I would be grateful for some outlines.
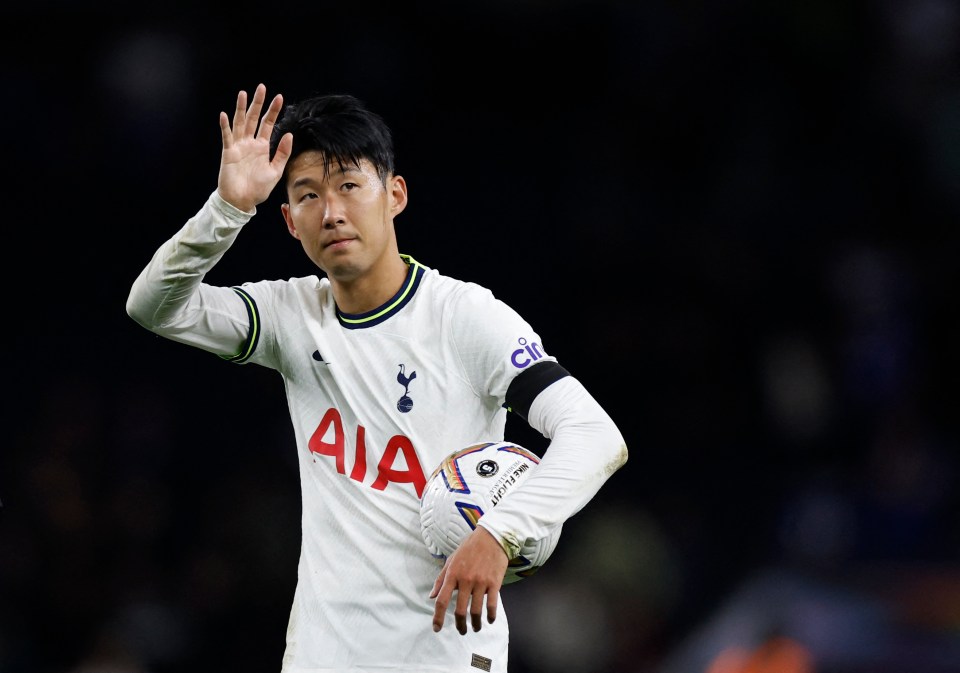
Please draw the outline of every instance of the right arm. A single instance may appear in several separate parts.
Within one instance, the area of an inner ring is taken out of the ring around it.
[[[179,232],[161,246],[134,282],[126,303],[127,314],[138,323],[157,334],[225,356],[234,355],[246,339],[249,323],[245,305],[232,289],[210,286],[202,282],[205,275],[219,260],[233,242],[244,224],[255,214],[257,205],[265,200],[280,179],[292,146],[292,137],[288,134],[279,143],[272,161],[269,155],[270,136],[282,105],[282,95],[275,95],[261,121],[259,115],[267,93],[262,83],[257,88],[248,109],[246,92],[239,93],[232,123],[224,111],[219,114],[223,147],[217,188],[197,215],[190,219]]]
[[[206,274],[220,259],[236,238],[240,230],[253,214],[238,210],[223,200],[217,192],[213,192],[201,210],[158,249],[133,283],[126,302],[126,311],[131,318],[145,328],[161,336],[224,356],[231,356],[239,351],[249,330],[249,321],[244,302],[231,288],[211,286],[202,282]]]

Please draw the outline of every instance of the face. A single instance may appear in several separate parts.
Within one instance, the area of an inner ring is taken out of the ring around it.
[[[393,222],[393,218],[403,210],[407,201],[406,185],[403,177],[390,175],[384,185],[372,164],[364,158],[359,167],[346,163],[342,168],[335,162],[331,162],[329,174],[325,174],[322,154],[312,151],[297,156],[287,167],[287,202],[281,207],[289,232],[300,241],[308,257],[335,282],[349,283],[365,276],[376,276],[379,270],[394,265],[399,258]]]

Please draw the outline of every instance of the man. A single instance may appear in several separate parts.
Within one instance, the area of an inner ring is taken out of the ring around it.
[[[447,277],[399,252],[393,219],[407,206],[407,184],[395,171],[392,134],[382,119],[349,95],[318,96],[284,108],[282,96],[276,94],[260,119],[267,93],[261,83],[248,104],[246,91],[239,92],[232,120],[221,112],[222,154],[217,188],[200,211],[157,251],[132,286],[126,305],[129,316],[151,331],[239,363],[253,362],[281,373],[295,433],[302,489],[302,548],[282,670],[286,673],[368,671],[507,671],[508,630],[505,614],[497,618],[498,595],[507,565],[526,539],[539,539],[582,508],[628,457],[621,432],[583,386],[544,350],[539,335],[518,314],[484,288]],[[428,475],[449,452],[483,441],[502,441],[508,407],[551,440],[535,475],[480,520],[479,526],[439,568],[420,536],[419,499]],[[210,286],[202,281],[281,179],[287,196],[280,209],[289,231],[324,275],[254,282],[231,288]],[[442,628],[450,610],[459,634]]]

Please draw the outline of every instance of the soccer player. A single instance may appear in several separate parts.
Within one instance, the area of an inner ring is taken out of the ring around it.
[[[212,353],[234,363],[255,363],[281,373],[295,435],[302,492],[302,546],[282,668],[283,673],[382,671],[463,673],[507,670],[508,630],[506,615],[498,613],[499,590],[508,564],[526,539],[539,539],[584,507],[627,458],[626,442],[614,422],[582,385],[549,354],[531,325],[486,288],[443,275],[399,250],[393,221],[407,205],[407,183],[395,170],[392,134],[383,120],[350,95],[317,96],[286,107],[279,93],[266,106],[266,87],[260,83],[250,98],[240,90],[232,118],[221,111],[222,152],[217,186],[198,212],[158,249],[132,285],[125,307],[131,319],[159,335]],[[483,441],[502,441],[508,410],[521,416],[550,441],[535,475],[481,519],[477,528],[442,565],[430,556],[420,533],[419,499],[429,474],[450,451]],[[286,194],[280,210],[289,232],[323,274],[218,287],[203,280],[280,182]],[[442,626],[451,616],[457,631]]]

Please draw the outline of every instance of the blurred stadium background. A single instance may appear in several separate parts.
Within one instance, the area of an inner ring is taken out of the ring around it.
[[[735,2],[526,1],[483,3],[284,3],[218,16],[134,8],[81,12],[60,1],[0,10],[3,90],[6,387],[0,473],[0,673],[169,673],[278,671],[298,554],[299,486],[280,378],[155,338],[126,318],[123,305],[129,285],[156,246],[193,214],[215,185],[219,153],[218,112],[261,81],[292,100],[317,91],[349,91],[367,100],[393,126],[411,205],[397,222],[402,249],[441,271],[487,285],[533,322],[548,349],[593,391],[625,431],[632,458],[592,503],[567,524],[556,555],[538,576],[502,592],[512,626],[512,673],[955,673],[960,670],[960,504],[958,485],[958,272],[960,193],[960,8],[956,0]],[[211,278],[224,283],[308,273],[312,270],[270,201]],[[542,438],[511,424],[508,438],[542,450]]]

